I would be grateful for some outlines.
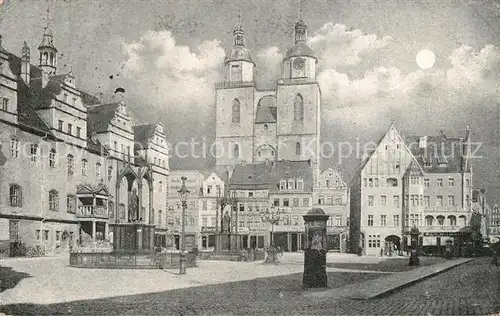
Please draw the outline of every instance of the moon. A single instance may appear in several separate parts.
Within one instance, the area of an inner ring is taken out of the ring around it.
[[[422,69],[428,69],[433,67],[435,63],[435,54],[431,51],[427,49],[423,49],[417,53],[416,58],[416,62],[418,66]]]

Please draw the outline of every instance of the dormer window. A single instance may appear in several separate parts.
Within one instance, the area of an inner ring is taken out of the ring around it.
[[[281,180],[280,183],[280,190],[286,190],[286,184],[287,184],[286,180]]]
[[[37,161],[38,151],[38,145],[36,144],[31,144],[30,147],[30,156],[31,156],[30,160],[31,162],[35,162]]]

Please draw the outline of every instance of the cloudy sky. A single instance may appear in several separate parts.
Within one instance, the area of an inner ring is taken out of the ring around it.
[[[403,134],[437,135],[441,129],[448,136],[463,136],[466,125],[470,124],[475,141],[482,142],[480,153],[483,157],[475,160],[476,182],[485,184],[492,198],[500,195],[500,42],[500,3],[496,0],[473,1],[451,0],[432,1],[304,0],[304,16],[309,28],[309,45],[316,51],[319,58],[318,80],[322,88],[323,110],[322,138],[332,142],[364,142],[379,139],[393,120]],[[277,79],[279,66],[286,49],[293,45],[293,25],[298,15],[299,1],[230,0],[198,1],[191,0],[167,1],[102,0],[90,1],[50,1],[50,22],[55,44],[60,51],[58,72],[73,70],[82,89],[95,93],[103,93],[105,100],[113,100],[113,90],[120,85],[126,89],[125,100],[137,122],[163,121],[170,141],[214,139],[214,83],[222,79],[220,72],[225,50],[232,46],[231,31],[240,10],[246,34],[247,44],[257,64],[257,82],[260,87],[270,86]],[[17,0],[12,6],[2,8],[0,31],[3,36],[3,46],[13,52],[20,52],[24,39],[31,46],[33,60],[47,20],[47,2],[40,0]],[[214,161],[209,159],[172,159],[172,167],[209,167]],[[432,68],[422,70],[416,62],[416,54],[423,49],[433,51],[436,59]],[[358,161],[352,159],[341,163],[348,177]],[[337,158],[323,160],[323,166],[337,165]]]

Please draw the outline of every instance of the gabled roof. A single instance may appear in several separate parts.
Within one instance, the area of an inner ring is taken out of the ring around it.
[[[293,179],[302,179],[304,182],[304,192],[312,191],[313,183],[313,176],[312,167],[309,161],[275,161],[277,162],[260,163],[256,164],[236,165],[231,178],[230,183],[231,189],[267,189],[271,192],[279,191],[279,186],[280,180]]]
[[[114,117],[116,112],[120,105],[120,102],[116,102],[114,103],[104,104],[87,108],[87,122],[88,132],[102,133],[107,131],[109,124]]]
[[[257,111],[255,123],[276,123],[277,121],[276,116],[277,112],[277,108],[275,107],[268,107],[262,106],[257,108]]]
[[[407,146],[420,165],[423,166],[423,171],[426,173],[451,173],[462,172],[463,168],[462,166],[463,162],[462,156],[463,150],[463,140],[460,138],[449,138],[443,135],[437,136],[426,136],[426,141],[425,146],[420,147],[420,142],[421,136],[406,136],[404,140]]]

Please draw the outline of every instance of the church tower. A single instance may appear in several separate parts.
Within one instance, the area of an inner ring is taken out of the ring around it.
[[[44,31],[43,37],[41,42],[38,48],[39,52],[39,66],[43,72],[48,74],[52,76],[56,74],[57,64],[57,50],[53,43],[53,36],[51,31],[47,26]]]
[[[217,146],[216,161],[216,166],[232,166],[244,162],[250,163],[253,162],[253,149],[254,107],[254,70],[255,64],[252,59],[250,52],[245,46],[245,33],[242,25],[240,15],[233,30],[233,47],[226,53],[224,64],[224,68],[225,80],[215,84],[216,94],[216,142]]]
[[[299,18],[294,27],[295,43],[287,52],[282,64],[283,68],[282,78],[278,80],[277,92],[278,108],[278,124],[277,128],[278,148],[278,160],[311,160],[315,170],[315,180],[318,175],[320,155],[320,130],[321,124],[320,109],[321,97],[320,88],[316,78],[317,58],[315,52],[307,45],[307,25],[303,18],[302,9],[299,14]]]

